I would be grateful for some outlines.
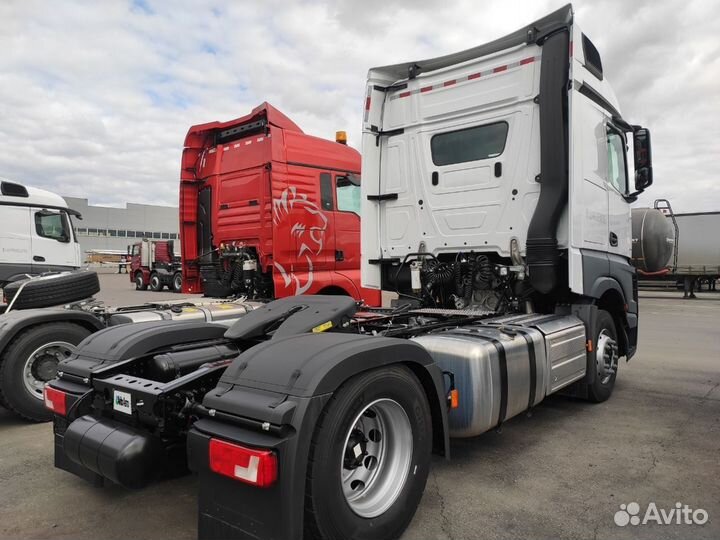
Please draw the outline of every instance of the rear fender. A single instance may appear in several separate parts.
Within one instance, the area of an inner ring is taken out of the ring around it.
[[[403,339],[339,333],[321,333],[317,334],[300,334],[267,341],[244,352],[229,366],[220,379],[218,388],[206,394],[204,401],[206,406],[234,414],[252,417],[260,411],[247,411],[244,402],[230,402],[235,386],[295,397],[308,398],[332,394],[346,381],[359,373],[384,366],[401,363],[407,365],[422,383],[434,416],[434,432],[442,434],[442,438],[435,441],[435,452],[445,455],[448,451],[447,432],[446,390],[442,372],[425,349],[417,343]]]
[[[448,455],[449,451],[445,389],[442,372],[422,346],[408,340],[338,333],[296,335],[263,343],[241,354],[225,372],[216,388],[205,396],[204,406],[216,411],[217,418],[197,421],[188,435],[188,457],[190,468],[199,473],[199,538],[252,537],[298,539],[302,537],[305,484],[310,445],[318,419],[333,393],[352,377],[364,371],[400,363],[409,367],[423,384],[433,414],[434,452]],[[209,469],[208,444],[213,437],[247,446],[273,449],[277,453],[279,472],[277,483],[268,489],[261,489],[215,474]],[[264,428],[255,431],[218,419],[221,413],[253,419]]]
[[[60,362],[58,369],[64,373],[87,379],[94,373],[108,366],[127,359],[139,357],[152,351],[175,345],[222,338],[227,328],[222,325],[198,321],[181,322],[177,321],[153,321],[113,326],[99,331],[85,339],[78,347],[76,352],[67,359]]]
[[[94,332],[104,328],[104,324],[102,320],[88,312],[76,310],[43,308],[12,311],[9,313],[0,315],[0,355],[14,337],[24,330],[30,327],[53,322],[66,322],[78,324]]]

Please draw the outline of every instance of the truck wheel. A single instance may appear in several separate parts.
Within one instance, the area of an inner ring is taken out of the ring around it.
[[[428,402],[423,387],[411,371],[401,366],[393,366],[360,374],[344,384],[334,395],[323,411],[313,436],[307,473],[305,519],[306,537],[324,539],[357,539],[398,538],[412,519],[423,493],[429,471],[432,443],[432,421]]]
[[[162,290],[163,289],[163,285],[158,274],[154,273],[150,275],[150,284],[149,286],[151,291],[153,291],[157,292]]]
[[[594,383],[588,386],[588,400],[598,403],[606,401],[612,394],[617,374],[619,355],[617,332],[614,321],[610,313],[604,310],[598,310],[596,331],[594,337],[594,344],[596,376]]]
[[[46,323],[27,329],[14,338],[5,350],[0,360],[0,394],[7,407],[25,419],[37,422],[48,421],[53,415],[44,407],[43,389],[46,382],[56,377],[58,362],[70,356],[80,342],[92,333],[87,328],[71,323]]]
[[[91,297],[100,290],[98,276],[94,271],[84,270],[45,276],[30,280],[21,280],[10,283],[3,291],[8,303],[16,296],[21,286],[25,284],[12,309],[22,309],[41,308],[70,303]]]
[[[142,272],[138,271],[135,275],[135,282],[136,290],[145,290],[149,287],[147,283],[145,283]]]
[[[182,273],[178,272],[174,274],[172,283],[173,291],[178,293],[182,292]]]

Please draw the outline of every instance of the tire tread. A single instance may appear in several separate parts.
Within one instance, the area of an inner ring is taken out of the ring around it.
[[[45,281],[32,281],[28,282],[13,307],[19,309],[27,309],[48,307],[85,299],[99,292],[100,288],[98,277],[94,271],[80,271]],[[21,280],[6,286],[3,292],[9,303],[14,298],[20,287],[27,280]]]
[[[35,331],[41,326],[47,331],[51,327],[55,329],[63,327],[70,328],[74,331],[78,329],[87,330],[86,328],[79,324],[64,322],[54,322],[32,326],[27,328],[18,333],[8,344],[0,356],[0,404],[8,410],[24,420],[31,422],[45,422],[49,419],[31,416],[22,412],[6,397],[7,393],[7,386],[14,384],[22,384],[22,381],[11,381],[8,373],[10,369],[9,367],[11,363],[9,359],[12,355],[14,347],[27,335]]]

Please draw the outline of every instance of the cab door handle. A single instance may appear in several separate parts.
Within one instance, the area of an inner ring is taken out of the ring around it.
[[[35,255],[37,256],[33,256],[33,260],[37,262],[45,262],[45,258],[41,256]]]
[[[610,245],[614,247],[618,246],[618,239],[617,235],[613,232],[610,232],[609,237],[609,241]]]

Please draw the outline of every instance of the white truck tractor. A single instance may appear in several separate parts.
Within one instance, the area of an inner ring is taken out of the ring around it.
[[[79,213],[69,208],[63,198],[51,192],[18,184],[4,179],[0,179],[0,259],[0,289],[10,282],[32,275],[36,275],[52,271],[67,271],[79,268],[82,263],[80,247],[72,225],[71,216],[80,217]]]
[[[652,182],[650,132],[625,120],[604,73],[600,54],[578,26],[568,5],[497,41],[448,56],[370,69],[367,85],[363,123],[362,285],[386,292],[387,308],[367,308],[341,296],[298,296],[275,301],[248,312],[228,328],[206,323],[140,323],[99,330],[59,365],[60,375],[46,387],[46,402],[55,415],[55,465],[98,484],[110,481],[135,489],[187,465],[199,475],[199,538],[308,539],[397,539],[410,522],[423,494],[433,453],[450,456],[449,437],[473,437],[498,426],[562,389],[597,403],[611,397],[621,357],[631,358],[637,346],[638,306],[635,271],[630,262],[630,202]]]

